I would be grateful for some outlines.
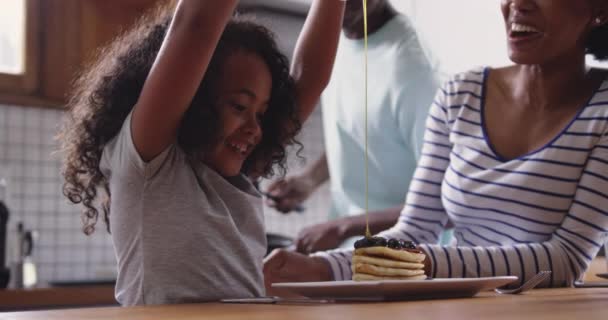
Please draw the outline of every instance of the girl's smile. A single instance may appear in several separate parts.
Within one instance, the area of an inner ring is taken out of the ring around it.
[[[268,105],[272,88],[272,77],[268,68],[264,61],[257,55],[241,51],[237,51],[227,58],[222,69],[222,74],[219,86],[220,90],[217,106],[221,130],[220,141],[204,159],[206,164],[224,176],[234,176],[240,173],[244,162],[262,139],[262,121]]]

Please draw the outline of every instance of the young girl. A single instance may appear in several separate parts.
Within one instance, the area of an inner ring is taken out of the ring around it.
[[[315,0],[299,41],[290,75],[286,57],[279,52],[270,32],[262,26],[232,16],[238,0],[209,1],[197,0],[180,0],[172,16],[167,9],[142,20],[139,26],[101,53],[99,62],[79,80],[71,104],[70,118],[62,132],[61,138],[66,156],[64,193],[73,203],[82,203],[86,208],[84,214],[85,233],[92,233],[99,216],[99,191],[107,198],[103,205],[103,217],[112,235],[118,263],[116,298],[123,305],[156,304],[216,300],[222,298],[254,297],[264,295],[262,261],[266,248],[261,199],[249,179],[272,175],[274,165],[285,171],[285,147],[296,142],[294,137],[313,108],[330,75],[341,23],[343,2],[339,0]]]

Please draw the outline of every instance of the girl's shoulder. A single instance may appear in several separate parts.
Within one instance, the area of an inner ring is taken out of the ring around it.
[[[175,143],[170,145],[164,150],[150,161],[144,161],[140,155],[133,141],[131,130],[131,112],[124,121],[122,127],[116,136],[104,146],[100,163],[100,168],[106,177],[110,177],[114,173],[118,173],[119,176],[125,176],[138,177],[147,180],[160,176],[159,173],[162,171],[168,172],[178,170],[183,167],[188,167],[187,157],[183,150]]]

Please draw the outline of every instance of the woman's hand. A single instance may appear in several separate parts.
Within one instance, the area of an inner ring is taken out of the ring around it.
[[[286,296],[284,293],[271,287],[271,283],[282,282],[304,282],[327,281],[334,280],[328,263],[323,258],[317,257],[311,257],[302,254],[281,249],[276,249],[267,256],[264,260],[264,269],[263,267],[265,285],[268,295]]]

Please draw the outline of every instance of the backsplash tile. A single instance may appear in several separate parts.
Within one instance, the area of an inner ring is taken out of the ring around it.
[[[37,267],[39,281],[44,282],[55,280],[64,280],[96,278],[99,269],[115,270],[115,262],[109,236],[100,232],[95,237],[86,237],[81,231],[79,215],[79,207],[70,205],[62,194],[61,189],[63,181],[60,172],[60,162],[59,155],[54,153],[57,149],[57,144],[54,139],[63,115],[61,110],[16,106],[0,105],[0,176],[7,178],[8,188],[8,203],[11,213],[9,221],[9,261],[14,259],[12,248],[15,242],[17,222],[22,222],[26,229],[36,230],[38,235],[32,254]],[[91,260],[90,255],[101,255],[104,259]]]

